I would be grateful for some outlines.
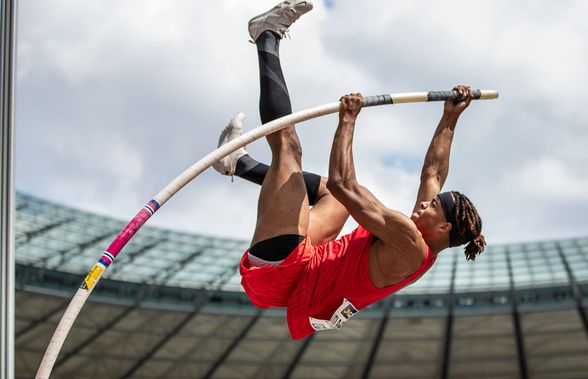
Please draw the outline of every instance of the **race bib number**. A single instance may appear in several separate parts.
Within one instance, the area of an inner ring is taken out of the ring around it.
[[[344,322],[345,322],[358,312],[358,311],[348,299],[344,299],[342,305],[337,309],[333,315],[330,320],[323,320],[309,317],[309,321],[312,327],[317,331],[331,329],[337,329],[342,327]]]

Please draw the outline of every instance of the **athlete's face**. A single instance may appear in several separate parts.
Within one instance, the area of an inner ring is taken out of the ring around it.
[[[431,201],[425,201],[420,203],[418,209],[411,215],[411,219],[423,235],[428,235],[435,231],[440,225],[447,223],[443,209],[440,203],[439,197],[435,196]]]

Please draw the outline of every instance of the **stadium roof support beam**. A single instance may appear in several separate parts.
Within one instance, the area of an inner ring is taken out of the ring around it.
[[[69,219],[61,220],[57,222],[43,226],[43,227],[30,231],[24,232],[24,241],[16,241],[18,247],[29,242],[34,238],[44,233],[51,231],[51,230],[62,226],[75,220],[71,218]]]
[[[518,306],[518,300],[514,280],[512,265],[508,249],[506,254],[505,254],[509,278],[509,282],[511,302],[511,311],[516,340],[517,354],[521,379],[525,379],[529,378],[523,334]]]
[[[111,236],[115,233],[113,231],[109,231],[82,243],[80,243],[73,247],[62,250],[58,252],[59,258],[58,263],[53,265],[52,269],[58,270],[60,266],[64,264],[67,260],[69,258],[78,254],[87,248],[101,241],[107,237]],[[49,255],[40,259],[35,263],[38,264],[47,265],[48,261],[54,257],[53,255]]]
[[[70,302],[70,298],[66,300],[59,305],[42,316],[32,321],[24,328],[15,334],[15,338],[18,338],[33,329],[37,326],[47,321],[53,316],[58,313],[65,310]]]
[[[222,273],[220,273],[217,277],[217,278],[214,282],[208,283],[213,286],[216,290],[221,290],[224,285],[226,284],[233,274],[239,268],[239,264],[238,264],[227,267]]]
[[[443,358],[441,368],[441,379],[447,379],[449,376],[449,372],[451,356],[451,343],[453,331],[454,317],[454,311],[455,301],[454,297],[456,272],[457,266],[457,255],[454,255],[454,261],[453,259],[451,278],[450,287],[447,296],[447,316],[444,340],[444,347]]]
[[[149,352],[139,359],[136,364],[123,375],[119,379],[124,379],[129,378],[141,367],[155,355],[162,347],[179,333],[201,310],[206,303],[207,295],[206,291],[202,291],[197,301],[196,308],[191,312],[186,315],[169,333],[165,335],[163,339],[156,344]]]
[[[61,366],[71,358],[79,354],[79,352],[91,343],[95,341],[101,334],[110,329],[137,308],[136,305],[127,308],[118,315],[113,319],[99,328],[91,335],[85,339],[55,363],[55,369]]]
[[[559,255],[561,259],[567,273],[572,291],[573,296],[576,303],[576,307],[579,313],[586,334],[588,337],[588,316],[583,306],[582,299],[582,293],[575,277],[572,271],[568,261],[559,243],[557,246]]]
[[[171,266],[162,273],[161,277],[158,281],[160,285],[166,285],[169,280],[175,275],[176,275],[181,268],[189,264],[198,257],[203,254],[206,250],[213,245],[206,245],[204,246],[199,246],[196,251],[191,254],[185,258],[177,262],[177,264]]]
[[[203,379],[207,379],[211,378],[218,368],[221,366],[231,353],[245,337],[259,319],[261,315],[262,311],[259,311],[247,324],[243,330],[240,333],[231,343],[227,348],[218,358],[203,377]]]
[[[389,317],[390,307],[390,300],[384,300],[384,313],[379,325],[377,333],[374,339],[373,344],[366,362],[364,368],[361,379],[367,379],[369,376],[377,353],[386,328]]]
[[[290,363],[287,369],[282,378],[283,379],[290,379],[290,378],[297,366],[301,358],[316,335],[314,333],[304,340],[304,341],[302,345]]]

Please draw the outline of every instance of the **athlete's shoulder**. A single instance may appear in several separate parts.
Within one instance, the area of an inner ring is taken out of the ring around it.
[[[423,240],[422,235],[413,221],[401,212],[392,211],[393,216],[390,221],[389,229],[391,232],[391,239],[407,245],[404,246],[407,248],[419,246]]]

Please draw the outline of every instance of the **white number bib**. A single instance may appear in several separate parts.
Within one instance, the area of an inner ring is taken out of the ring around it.
[[[337,309],[333,315],[330,320],[323,320],[309,317],[309,321],[312,327],[317,331],[331,329],[337,329],[342,327],[344,322],[345,322],[358,312],[358,311],[348,299],[344,299],[342,305]]]

